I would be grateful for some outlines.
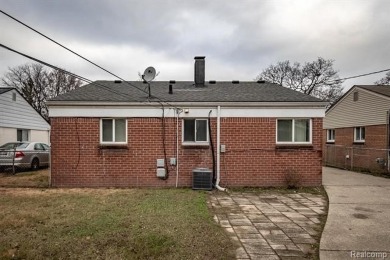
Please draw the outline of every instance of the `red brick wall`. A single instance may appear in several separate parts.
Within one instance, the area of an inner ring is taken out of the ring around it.
[[[162,139],[162,123],[160,118],[128,118],[128,145],[123,149],[103,149],[99,144],[99,118],[51,118],[51,135],[52,157],[51,180],[53,186],[58,187],[171,187],[176,185],[176,166],[169,166],[169,179],[161,180],[156,177],[156,159],[164,158]],[[221,154],[221,186],[231,187],[236,186],[280,186],[285,185],[285,172],[296,172],[300,177],[302,186],[314,186],[321,185],[322,144],[322,118],[313,118],[313,145],[308,147],[279,147],[275,145],[276,135],[276,118],[221,118],[221,144],[226,145],[226,152]],[[211,147],[187,147],[181,145],[181,120],[179,120],[179,166],[178,186],[192,186],[192,169],[199,167],[213,168]],[[167,159],[176,157],[176,118],[165,118],[165,138]],[[216,151],[216,120],[214,117],[211,122],[214,147]]]
[[[342,128],[335,129],[335,142],[332,144],[326,144],[326,130],[323,130],[324,156],[324,161],[329,165],[349,169],[353,169],[351,168],[378,171],[382,171],[384,168],[377,164],[376,159],[379,158],[383,158],[387,160],[387,153],[382,149],[388,149],[387,144],[387,125],[375,125],[373,126],[365,126],[365,143],[354,143],[354,127]]]

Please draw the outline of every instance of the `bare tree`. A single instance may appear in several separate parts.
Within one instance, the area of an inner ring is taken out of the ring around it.
[[[291,64],[289,60],[280,62],[275,65],[271,65],[265,69],[257,76],[257,80],[261,79],[284,86],[303,93],[331,102],[331,103],[338,99],[342,94],[342,89],[341,82],[339,79],[338,72],[333,69],[333,60],[326,60],[320,57],[318,59],[312,62],[307,62],[303,65],[297,62]]]
[[[27,64],[12,68],[11,67],[1,80],[0,84],[6,87],[13,87],[19,90],[23,96],[31,106],[45,118],[48,119],[48,110],[46,104],[46,100],[52,98],[81,86],[82,82],[78,79],[59,70],[47,69],[42,65],[38,63]]]
[[[382,78],[374,83],[374,84],[379,85],[390,85],[390,71],[385,74],[385,77]]]

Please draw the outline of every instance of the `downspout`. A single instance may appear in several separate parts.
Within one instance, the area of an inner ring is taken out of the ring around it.
[[[51,127],[48,132],[48,141],[50,149],[49,154],[49,175],[48,179],[49,187],[52,187],[52,177],[51,179],[52,175],[51,173],[52,165],[52,157],[51,152],[52,154],[51,143]]]
[[[228,189],[219,186],[220,180],[220,114],[221,110],[219,105],[217,108],[217,174],[215,186],[218,190],[222,191],[226,191]]]
[[[178,109],[176,109],[176,189],[178,186],[179,168],[179,113],[182,112]]]
[[[216,161],[215,156],[214,145],[212,133],[211,122],[211,116],[212,110],[210,110],[208,116],[208,126],[209,138],[211,151],[212,159],[212,181],[213,185],[216,185]]]
[[[390,172],[390,110],[388,110],[387,113],[387,150],[388,148],[387,153],[387,172]]]

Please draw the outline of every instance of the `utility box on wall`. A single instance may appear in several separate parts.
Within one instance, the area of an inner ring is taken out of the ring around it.
[[[165,168],[157,168],[157,177],[160,178],[165,178],[166,176],[166,172]]]
[[[207,168],[197,168],[192,171],[193,175],[193,182],[192,189],[201,190],[212,190],[212,170],[211,170]]]
[[[156,174],[158,178],[162,178],[162,179],[166,178],[166,177],[165,160],[163,159],[157,159],[157,170]]]

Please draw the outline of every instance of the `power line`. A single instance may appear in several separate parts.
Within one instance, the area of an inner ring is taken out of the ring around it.
[[[390,69],[383,69],[385,70],[376,71],[368,73],[358,75],[354,76],[347,77],[336,80],[329,82],[327,82],[327,84],[331,84],[346,80],[355,78],[367,76],[380,73],[388,71],[390,71]]]
[[[42,33],[23,22],[14,17],[7,13],[1,10],[0,11],[0,12],[17,22],[40,35],[45,38],[56,44],[82,59],[97,67],[102,70],[119,79],[125,83],[135,88],[144,93],[149,94],[149,92],[134,85],[115,74],[106,69],[92,61],[79,54],[60,43]],[[339,82],[350,79],[376,74],[388,71],[390,71],[390,69],[383,69],[385,70],[376,71],[368,73],[343,78],[331,81],[330,82],[326,82],[326,84],[331,84]],[[159,104],[162,105],[161,102],[166,103],[167,105],[176,109],[181,109],[160,98],[156,96],[152,96],[152,97],[157,99]]]
[[[1,10],[0,11],[0,12],[19,23],[49,40],[63,48],[81,58],[92,64],[97,67],[101,69],[115,77],[123,81],[125,81],[125,80],[111,72],[107,70],[95,63],[79,54],[70,49],[51,38],[45,35],[37,30],[26,24],[16,18]],[[138,88],[138,87],[131,85],[141,91],[143,90]]]
[[[60,68],[58,67],[43,61],[28,55],[15,50],[0,43],[0,47],[1,47],[8,50],[18,54],[22,56],[37,62],[51,68],[62,72],[72,76],[90,84],[98,86],[103,88],[109,91],[114,93],[125,97],[128,98],[128,95],[126,95],[122,93],[117,92],[106,86],[99,83],[93,81],[89,79],[78,75]]]
[[[43,37],[58,45],[63,48],[88,62],[104,71],[115,77],[119,79],[125,83],[147,94],[149,94],[148,92],[132,84],[115,74],[111,72],[99,65],[95,63],[81,55],[63,45],[51,38],[42,33],[23,22],[14,17],[7,13],[1,10],[0,11],[0,12],[17,22],[37,33]],[[177,107],[173,105],[172,105],[166,101],[163,100],[158,97],[154,96],[151,96],[159,101],[156,101],[162,105],[161,102],[163,102],[172,107],[176,109],[181,109]]]

